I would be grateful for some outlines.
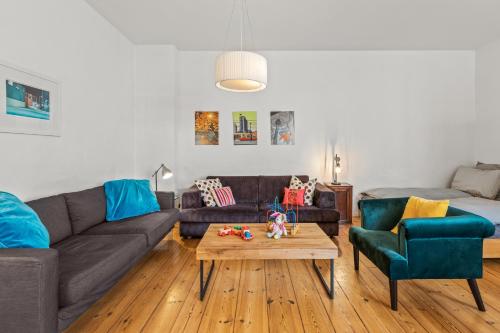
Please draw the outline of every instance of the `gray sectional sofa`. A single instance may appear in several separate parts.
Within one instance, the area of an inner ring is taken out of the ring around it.
[[[219,178],[223,186],[230,186],[237,205],[222,207],[206,207],[203,203],[200,191],[194,186],[182,194],[182,208],[179,216],[181,237],[202,237],[211,223],[265,223],[267,219],[267,212],[276,197],[282,202],[284,195],[284,188],[289,186],[292,175],[284,176],[210,176],[206,179]],[[328,236],[338,236],[339,218],[339,213],[335,208],[335,193],[324,185],[317,183],[312,206],[299,207],[299,223],[317,223]],[[309,176],[296,176],[303,182],[308,182]]]
[[[49,231],[51,244],[49,249],[0,249],[0,332],[24,332],[53,333],[65,329],[92,304],[101,297],[132,267],[149,251],[158,244],[177,222],[178,212],[174,207],[174,193],[157,191],[156,195],[161,208],[159,212],[115,222],[105,222],[106,210],[106,200],[103,186],[87,190],[48,197],[26,203],[35,210]]]

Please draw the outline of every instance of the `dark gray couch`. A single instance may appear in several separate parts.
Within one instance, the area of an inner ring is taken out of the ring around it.
[[[63,330],[105,293],[133,266],[171,230],[177,220],[178,212],[174,207],[174,193],[157,191],[156,195],[161,208],[160,212],[116,222],[105,222],[106,202],[103,186],[82,191],[53,196],[26,203],[35,210],[49,231],[51,242],[51,249],[0,249],[0,332],[28,332],[51,333]]]
[[[282,203],[284,195],[284,188],[290,185],[291,176],[209,176],[208,179],[219,178],[223,186],[230,186],[237,205],[225,207],[205,207],[201,197],[201,192],[194,186],[182,194],[182,209],[179,216],[181,237],[202,237],[211,223],[261,223],[266,222],[266,215],[269,204],[273,203],[276,195]],[[335,193],[325,186],[319,183],[316,186],[313,205],[299,208],[299,222],[315,222],[330,236],[338,235],[338,228],[339,214],[335,207]],[[304,182],[308,181],[308,176],[297,176]]]

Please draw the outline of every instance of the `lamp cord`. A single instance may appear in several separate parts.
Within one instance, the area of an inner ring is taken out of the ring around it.
[[[245,42],[245,24],[248,23],[248,32],[249,36],[250,48],[248,49],[255,49],[254,36],[253,36],[251,20],[248,11],[248,6],[246,0],[233,0],[233,4],[229,20],[226,29],[226,33],[225,33],[223,49],[228,50],[229,49],[228,45],[229,35],[235,14],[236,6],[237,1],[241,1],[240,6],[240,51],[243,51]]]

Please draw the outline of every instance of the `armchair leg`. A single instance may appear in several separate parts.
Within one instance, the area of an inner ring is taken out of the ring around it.
[[[484,303],[483,303],[479,288],[475,279],[467,279],[469,286],[473,295],[478,308],[481,311],[486,311],[485,308]]]
[[[353,250],[354,264],[354,268],[357,272],[359,269],[359,249],[355,246],[353,246]]]
[[[397,297],[397,280],[389,280],[390,292],[391,308],[393,311],[397,311],[397,302],[398,304]]]

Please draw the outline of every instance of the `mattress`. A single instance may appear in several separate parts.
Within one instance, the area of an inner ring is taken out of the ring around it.
[[[483,217],[487,219],[496,225],[495,238],[500,238],[500,201],[474,197],[466,193],[457,190],[445,188],[379,188],[371,190],[365,191],[361,193],[363,199],[378,198],[390,198],[416,196],[433,200],[450,199],[450,206],[470,212]]]
[[[368,190],[361,193],[364,198],[392,198],[403,197],[416,196],[427,199],[434,200],[448,199],[461,198],[471,197],[471,195],[467,193],[458,190],[447,188],[375,188],[377,189]]]

